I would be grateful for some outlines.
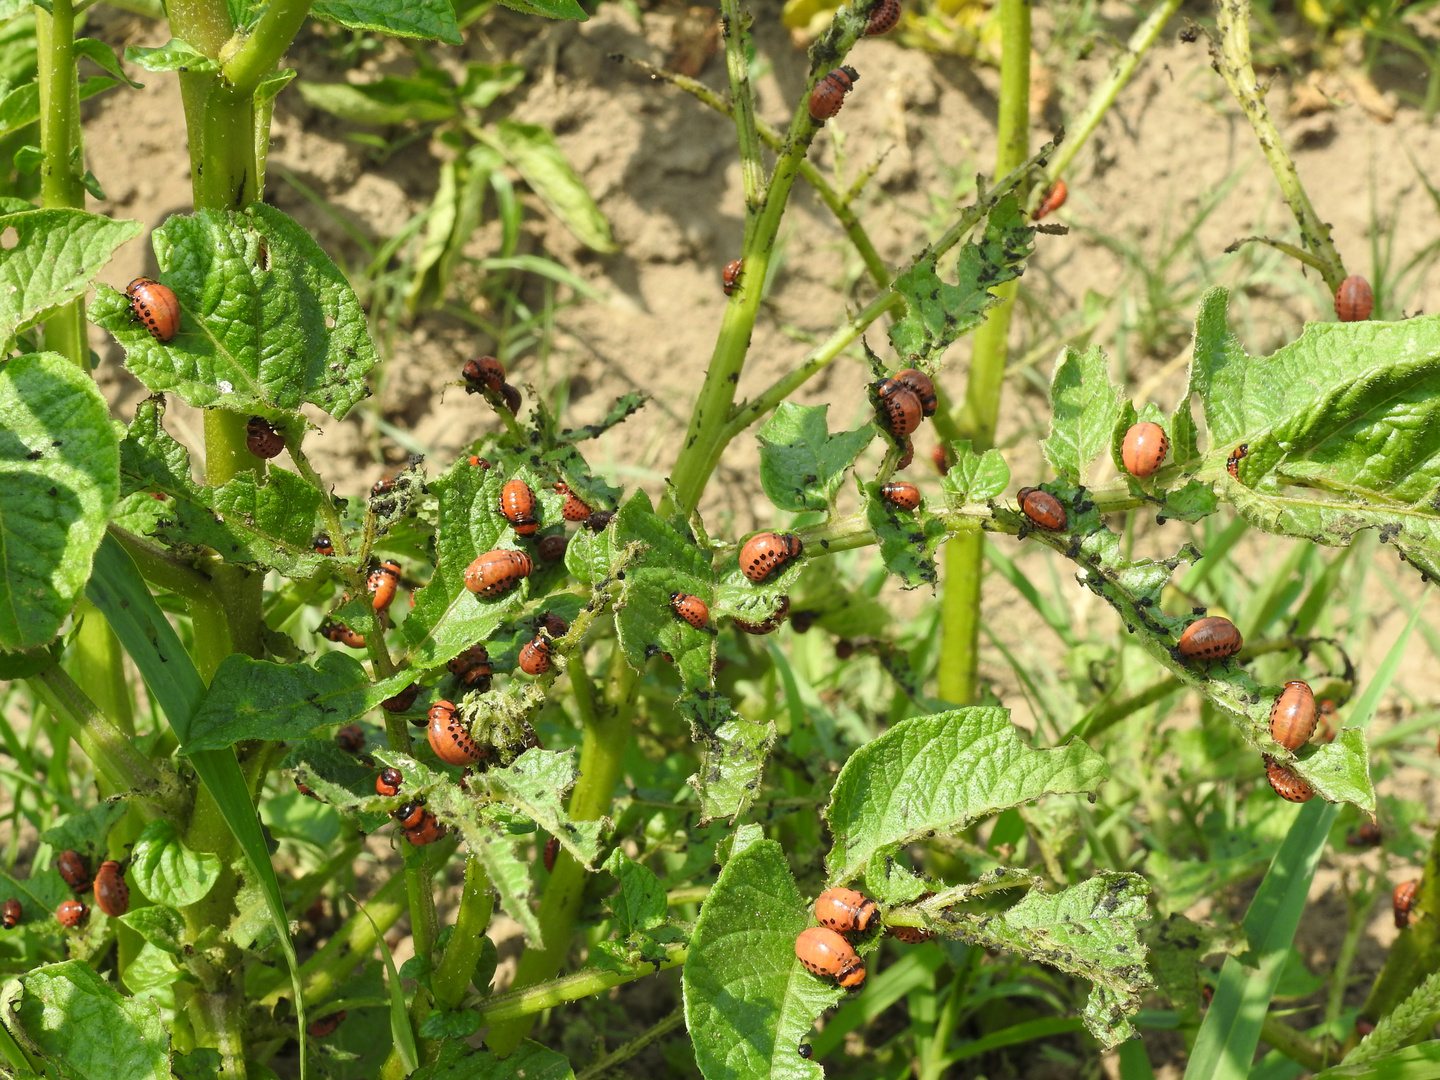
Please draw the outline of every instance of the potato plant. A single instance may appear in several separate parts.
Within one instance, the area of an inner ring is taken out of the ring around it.
[[[1127,397],[1099,347],[1064,350],[1051,375],[1046,477],[1016,477],[1060,511],[1040,519],[1015,499],[1007,456],[937,403],[950,468],[915,508],[885,497],[911,455],[885,380],[906,369],[934,375],[1023,272],[1039,238],[1033,216],[1056,143],[997,177],[892,279],[848,207],[806,156],[822,127],[810,92],[843,65],[862,72],[870,4],[842,9],[811,49],[810,79],[785,133],[756,119],[747,56],[748,14],[725,2],[726,58],[748,205],[741,255],[714,352],[663,490],[616,486],[586,461],[592,440],[645,414],[641,395],[622,397],[599,424],[568,428],[541,387],[465,383],[497,428],[452,461],[415,460],[364,498],[338,498],[306,448],[308,405],[338,421],[362,400],[378,356],[351,284],[304,228],[261,200],[270,105],[292,74],[275,67],[310,13],[351,28],[458,42],[450,4],[203,3],[170,12],[176,40],[136,59],[182,80],[195,167],[195,207],[151,235],[159,281],[179,302],[173,337],[137,322],[131,296],[95,283],[96,272],[140,225],[86,214],[78,109],[74,7],[53,0],[39,9],[43,206],[4,201],[0,317],[9,356],[0,367],[3,667],[50,752],[5,726],[21,816],[40,832],[28,871],[0,874],[0,898],[21,912],[0,938],[7,979],[0,1048],[12,1076],[570,1076],[573,1067],[554,1031],[532,1038],[538,1014],[680,966],[687,1040],[704,1077],[815,1076],[858,1021],[845,1005],[817,1037],[813,1025],[848,992],[802,965],[795,948],[822,888],[847,885],[874,899],[881,918],[848,940],[873,988],[955,972],[924,1048],[927,1077],[981,1051],[952,1043],[952,1028],[982,1003],[1015,993],[967,981],[989,951],[1053,980],[1056,1016],[1009,1027],[993,1046],[1078,1031],[1101,1048],[1131,1045],[1142,999],[1155,992],[1190,1019],[1195,1067],[1255,1044],[1321,850],[1342,806],[1376,810],[1365,732],[1383,677],[1329,740],[1287,749],[1271,735],[1271,703],[1320,653],[1317,600],[1280,632],[1281,600],[1248,614],[1249,651],[1210,660],[1180,646],[1202,609],[1174,601],[1175,582],[1219,555],[1194,542],[1226,505],[1254,530],[1341,549],[1372,532],[1430,579],[1437,574],[1437,318],[1314,325],[1272,356],[1249,356],[1228,328],[1224,289],[1200,299],[1187,385],[1168,411]],[[877,598],[884,578],[930,595],[945,545],[1003,535],[1050,548],[1121,620],[1164,691],[1115,711],[1075,689],[1064,729],[1022,732],[1001,700],[946,700],[933,688],[935,621],[905,638]],[[1260,974],[1228,958],[1207,1020],[1197,1021],[1199,935],[1154,921],[1153,890],[1176,911],[1179,881],[1074,854],[1086,808],[1135,782],[1098,750],[1103,732],[1149,703],[1194,691],[1260,821],[1279,822],[1272,865],[1244,927]],[[734,398],[791,184],[815,185],[865,257],[876,294],[799,365],[750,401]],[[727,445],[754,430],[762,484],[788,555],[761,576],[740,563],[747,535],[724,535],[698,511]],[[772,638],[789,616],[863,646],[878,678],[854,697],[869,720],[838,724]],[[294,930],[377,830],[392,832],[403,863],[301,960]],[[887,345],[846,376],[870,385],[876,419],[835,431],[825,408],[792,401],[807,379],[882,329]],[[121,426],[91,380],[83,319],[111,333],[152,396]],[[60,852],[121,864],[130,902],[93,902],[60,872]],[[1170,454],[1142,479],[1126,473],[1125,435],[1138,421],[1162,428]],[[438,227],[410,299],[422,307],[447,287],[456,248]],[[525,945],[510,987],[494,992],[496,910],[518,923]],[[204,447],[186,447],[163,424],[168,395],[207,411]],[[1137,557],[1116,522],[1142,514],[1162,525],[1163,557]],[[465,182],[490,183],[498,144],[471,122]],[[1265,761],[1318,797],[1280,820]],[[1320,661],[1316,688],[1345,703],[1355,672]],[[1356,1060],[1393,1053],[1414,1029],[1394,1020]],[[415,955],[397,968],[384,935],[405,916]],[[437,878],[464,875],[453,916],[437,913]],[[676,1025],[677,1016],[603,1059],[612,1068]],[[507,516],[502,488],[524,482],[537,508]],[[1415,970],[1392,975],[1386,1015],[1421,982]],[[515,0],[518,10],[575,19],[574,3]],[[380,562],[398,565],[399,600],[379,602]],[[476,106],[455,87],[442,88],[447,117]],[[876,573],[858,581],[844,560],[871,551]],[[66,926],[56,914],[78,895],[90,910]]]

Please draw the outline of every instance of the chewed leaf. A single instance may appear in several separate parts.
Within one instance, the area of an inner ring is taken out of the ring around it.
[[[688,783],[701,795],[701,825],[722,817],[736,818],[751,806],[759,789],[767,756],[778,734],[774,720],[764,722],[739,719],[719,724],[712,738],[706,740],[699,772],[689,778]]]
[[[778,508],[791,511],[824,510],[829,506],[854,459],[875,436],[875,425],[867,424],[854,431],[830,434],[826,422],[827,406],[807,406],[782,401],[772,418],[756,433],[761,449],[760,480],[768,497]]]
[[[573,749],[558,753],[530,748],[508,767],[486,774],[486,782],[498,789],[502,799],[524,813],[561,842],[583,865],[590,866],[598,853],[602,821],[571,821],[562,804],[562,796],[573,785],[576,775]]]
[[[365,314],[345,276],[304,228],[283,213],[259,203],[242,212],[201,211],[191,217],[174,216],[152,234],[161,280],[177,297],[181,311],[179,332],[167,344],[155,340],[143,325],[132,320],[129,297],[100,285],[90,313],[93,322],[111,332],[126,350],[126,365],[154,392],[174,392],[196,407],[220,406],[243,411],[297,412],[307,401],[339,419],[369,391],[364,377],[379,358],[367,333]]]
[[[1009,484],[1010,471],[1000,451],[991,447],[982,454],[973,453],[970,440],[958,440],[949,446],[949,455],[953,461],[941,481],[942,486],[952,497],[953,503],[981,502],[1000,495]]]
[[[1102,872],[1095,877],[1051,895],[1032,889],[1019,903],[999,915],[953,908],[941,913],[934,925],[983,947],[1007,949],[1092,982],[1092,991],[1083,1015],[1087,1029],[1107,1048],[1135,1035],[1127,1018],[1139,1008],[1141,994],[1152,986],[1145,962],[1146,948],[1139,939],[1137,924],[1150,918],[1146,902],[1148,884],[1137,874]]]
[[[326,652],[313,664],[276,664],[233,653],[222,661],[208,694],[192,722],[191,735],[183,751],[188,754],[227,747],[246,739],[278,740],[303,738],[360,716],[380,701],[359,661],[340,652]]]
[[[945,529],[943,521],[928,511],[924,504],[912,511],[899,509],[881,497],[879,484],[869,483],[863,486],[867,521],[876,534],[882,560],[889,571],[900,579],[904,588],[911,589],[927,584],[933,586],[939,581],[933,556],[943,540]]]
[[[1058,475],[1073,484],[1082,484],[1090,463],[1109,448],[1121,409],[1120,393],[1109,377],[1107,360],[1099,348],[1093,345],[1083,353],[1067,346],[1055,367],[1051,384],[1052,419],[1050,437],[1042,442],[1045,456]]]
[[[178,551],[190,553],[212,548],[231,563],[275,568],[297,578],[311,576],[323,563],[312,547],[312,527],[322,494],[294,473],[271,465],[263,478],[245,469],[219,488],[197,483],[192,479],[189,453],[164,429],[165,399],[158,395],[141,401],[120,450],[120,472],[124,493],[157,492],[167,496],[162,504],[149,508],[156,520],[148,532]]]
[[[1109,774],[1105,760],[1080,741],[1041,751],[1027,746],[1009,720],[1009,711],[999,707],[971,707],[905,720],[854,753],[842,769],[825,814],[836,840],[827,861],[830,883],[844,883],[858,876],[875,855],[891,851],[929,832],[952,833],[984,817],[1048,794],[1093,792]]]
[[[564,574],[563,565],[543,562],[534,545],[517,536],[497,509],[504,482],[515,478],[527,482],[540,505],[539,522],[546,527],[561,520],[562,499],[542,476],[525,466],[508,471],[498,465],[488,469],[473,467],[462,457],[445,474],[429,483],[429,490],[439,498],[439,523],[436,534],[437,565],[429,583],[415,593],[415,605],[402,628],[412,666],[419,669],[441,665],[474,643],[488,640],[498,628],[519,613],[531,598],[547,595]],[[464,572],[479,554],[498,549],[523,551],[531,558],[532,575],[499,596],[481,597],[465,588]]]
[[[683,974],[685,1016],[698,1067],[707,1080],[760,1076],[818,1080],[823,1074],[818,1064],[799,1057],[796,1050],[820,1014],[840,999],[844,992],[807,973],[795,957],[795,940],[810,920],[779,844],[762,839],[734,853],[722,869],[695,925]]]
[[[960,246],[956,270],[957,284],[951,285],[937,275],[934,255],[923,258],[896,279],[893,288],[905,296],[909,312],[894,323],[890,331],[891,342],[906,365],[930,368],[951,343],[983,322],[986,310],[999,301],[989,290],[1019,276],[1030,253],[1034,229],[1026,224],[1017,198],[1007,195],[991,209],[983,237]]]
[[[51,353],[15,357],[0,365],[0,415],[5,435],[0,440],[0,596],[0,649],[17,650],[39,647],[51,641],[90,577],[93,557],[104,535],[107,517],[119,494],[117,440],[109,422],[108,409],[92,378],[61,356]]]

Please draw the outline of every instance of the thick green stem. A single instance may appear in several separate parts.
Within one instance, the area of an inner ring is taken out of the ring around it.
[[[85,209],[85,194],[77,68],[74,47],[74,12],[71,0],[58,0],[47,10],[39,5],[35,8],[40,119],[42,200],[46,208]],[[89,350],[82,300],[77,299],[52,310],[45,316],[45,347],[67,357],[84,370],[89,370]]]
[[[577,695],[585,726],[579,768],[580,777],[571,796],[569,815],[574,821],[597,821],[609,810],[629,737],[639,680],[616,645],[604,700],[590,713]],[[561,848],[537,916],[545,948],[529,947],[520,959],[513,986],[516,991],[553,979],[570,950],[573,927],[583,895],[586,870],[567,850]],[[528,1033],[533,1024],[532,1009],[498,1015],[485,1041],[497,1055],[507,1056]]]
[[[309,13],[310,0],[271,0],[254,29],[222,67],[222,76],[236,98],[250,99],[262,80],[273,72]]]
[[[186,1012],[195,1033],[197,1044],[219,1050],[221,1059],[217,1075],[224,1080],[242,1080],[246,1077],[244,1032],[243,995],[232,979],[227,979],[225,985],[214,991],[197,990],[189,999]]]
[[[477,1010],[483,1023],[493,1024],[485,1043],[498,1054],[508,1054],[513,1048],[512,1044],[502,1051],[495,1041],[495,1032],[508,1030],[517,1025],[528,1031],[536,1013],[563,1003],[594,996],[611,987],[623,984],[684,963],[688,952],[683,946],[667,946],[665,960],[658,962],[645,961],[620,971],[604,971],[592,969],[490,998]]]
[[[1317,267],[1332,293],[1346,276],[1343,263],[1331,238],[1330,226],[1320,219],[1301,184],[1295,164],[1286,151],[1283,142],[1265,103],[1267,84],[1262,87],[1253,68],[1250,47],[1250,0],[1221,0],[1217,7],[1217,27],[1221,39],[1219,43],[1211,42],[1212,65],[1224,80],[1232,95],[1240,105],[1255,132],[1261,148],[1272,169],[1284,198],[1297,222],[1304,245],[1318,261]]]
[[[1325,1047],[1296,1030],[1274,1015],[1267,1015],[1262,1022],[1260,1039],[1285,1056],[1298,1063],[1307,1071],[1315,1072],[1325,1068]]]
[[[71,651],[73,673],[77,683],[102,714],[107,717],[127,736],[135,735],[132,693],[125,676],[122,647],[106,620],[90,602],[82,599],[76,607],[75,617],[79,624]]]
[[[984,569],[984,535],[978,532],[947,543],[945,554],[945,586],[942,598],[942,643],[937,686],[939,697],[958,704],[968,704],[976,699],[977,691],[981,585]],[[1012,281],[993,290],[1000,299],[974,337],[966,395],[958,422],[961,436],[969,439],[978,452],[993,447],[1008,350],[1008,331],[1017,283]],[[1002,52],[996,175],[1005,175],[1026,161],[1029,137],[1030,6],[1028,0],[1001,0],[999,7]]]
[[[476,970],[494,906],[494,894],[487,874],[480,860],[472,855],[467,858],[464,883],[454,931],[441,962],[432,979],[435,1004],[438,1009],[449,1011],[458,1006]]]
[[[162,795],[162,777],[151,761],[136,749],[124,733],[99,711],[69,675],[57,664],[53,664],[28,680],[30,686],[49,709],[57,722],[80,746],[93,763],[98,773],[117,791],[135,791],[156,796]]]

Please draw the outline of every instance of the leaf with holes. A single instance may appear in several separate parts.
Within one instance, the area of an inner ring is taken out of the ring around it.
[[[1435,494],[1440,482],[1440,316],[1423,316],[1394,323],[1368,322],[1308,324],[1300,338],[1268,356],[1250,357],[1227,327],[1225,290],[1215,289],[1204,295],[1197,318],[1189,388],[1200,396],[1210,434],[1210,465],[1243,516],[1257,528],[1333,546],[1347,546],[1359,530],[1371,528],[1430,577],[1440,576],[1440,509]],[[1242,442],[1249,450],[1238,463],[1238,483],[1227,480],[1219,465]]]
[[[1019,276],[1032,249],[1034,229],[1026,224],[1018,199],[1008,194],[990,210],[984,233],[978,241],[968,241],[959,248],[955,286],[938,277],[935,255],[924,256],[910,269],[897,277],[892,287],[904,295],[909,310],[891,326],[890,340],[905,365],[933,368],[949,345],[984,322],[985,312],[999,300],[989,289]]]
[[[1001,452],[991,447],[982,454],[973,453],[970,440],[958,440],[949,446],[950,467],[941,480],[942,487],[952,498],[953,503],[981,502],[999,496],[1010,483],[1010,471]]]
[[[791,511],[824,510],[830,505],[855,458],[876,435],[874,424],[866,424],[856,430],[830,435],[826,421],[827,405],[805,406],[786,401],[780,404],[775,413],[757,433],[760,449],[760,479],[766,494],[777,508]]]
[[[776,722],[738,719],[717,725],[713,737],[705,739],[700,770],[686,781],[701,795],[701,825],[722,817],[729,817],[732,821],[747,811],[753,803],[760,786],[769,752],[777,737]]]
[[[1067,345],[1053,372],[1050,391],[1052,409],[1051,436],[1041,443],[1047,460],[1059,476],[1073,484],[1083,483],[1091,463],[1109,448],[1121,411],[1121,397],[1118,389],[1109,378],[1108,361],[1097,345],[1082,353]]]
[[[605,826],[603,821],[572,821],[562,803],[563,796],[573,785],[577,775],[573,750],[554,752],[533,748],[524,753],[507,768],[490,771],[485,776],[486,783],[496,790],[497,796],[520,811],[558,839],[584,866],[590,867],[598,854],[600,833]]]
[[[867,519],[877,538],[882,560],[889,571],[901,579],[904,588],[911,589],[928,584],[933,586],[939,581],[933,556],[943,541],[945,533],[944,522],[926,509],[924,505],[913,511],[899,509],[880,496],[880,484],[872,482],[862,486]]]

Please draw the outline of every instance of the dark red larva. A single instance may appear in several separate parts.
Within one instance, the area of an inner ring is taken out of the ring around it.
[[[522,396],[519,390],[511,384],[505,383],[501,388],[500,393],[506,409],[514,415],[518,415],[522,401]]]
[[[1248,455],[1248,444],[1241,444],[1232,451],[1227,460],[1226,467],[1228,472],[1232,479],[1239,480],[1238,472],[1239,462]]]
[[[1276,761],[1267,755],[1264,759],[1268,783],[1276,793],[1288,801],[1302,803],[1310,800],[1314,795],[1313,789],[1292,770]]]
[[[375,784],[375,788],[378,795],[386,797],[392,797],[398,794],[403,782],[403,775],[400,770],[392,767],[387,767],[378,775]]]
[[[880,403],[881,417],[885,427],[897,440],[905,438],[918,428],[924,417],[923,407],[919,395],[909,387],[893,379],[884,379],[876,387]]]
[[[614,516],[614,511],[604,510],[592,512],[584,523],[585,528],[595,533],[600,533],[608,526]]]
[[[906,511],[913,511],[920,505],[921,497],[919,490],[915,485],[908,482],[898,481],[891,481],[883,485],[880,490],[881,497],[888,503]]]
[[[133,280],[127,285],[126,292],[130,299],[133,316],[145,325],[154,338],[162,342],[170,342],[176,335],[180,327],[181,311],[175,293],[168,287],[150,278],[140,277]]]
[[[552,534],[541,538],[538,543],[537,552],[542,561],[549,562],[556,562],[563,559],[568,545],[568,540],[564,535]]]
[[[670,607],[677,616],[697,629],[703,628],[709,621],[709,615],[708,606],[697,596],[676,591],[670,594]]]
[[[1357,1017],[1355,1024],[1355,1033],[1362,1039],[1369,1036],[1375,1030],[1376,1026],[1375,1022],[1364,1017]]]
[[[394,477],[383,478],[374,484],[370,492],[370,498],[374,499],[382,495],[387,494],[393,491],[396,485],[396,481]]]
[[[762,532],[750,537],[742,546],[739,553],[739,565],[746,577],[753,582],[762,582],[774,572],[802,554],[802,544],[798,537],[789,533]]]
[[[951,458],[947,446],[938,443],[932,450],[931,455],[932,462],[941,476],[947,475],[951,467]]]
[[[1222,617],[1208,616],[1197,620],[1186,627],[1177,644],[1177,648],[1181,656],[1190,659],[1198,658],[1209,660],[1223,659],[1236,655],[1243,647],[1243,637],[1231,621]]]
[[[1345,322],[1364,321],[1369,319],[1374,307],[1373,292],[1369,283],[1363,276],[1353,275],[1343,280],[1335,294],[1334,307],[1338,319]]]
[[[809,114],[815,123],[822,124],[840,111],[846,95],[852,88],[860,74],[848,65],[834,69],[816,83],[810,95],[808,104]]]
[[[906,470],[913,461],[914,453],[914,446],[912,438],[906,437],[901,444],[901,454],[896,463],[895,470],[900,471]]]
[[[471,455],[468,459],[468,464],[472,467],[482,470],[489,470],[492,466],[488,459],[483,458],[476,455]]]
[[[498,394],[506,382],[506,372],[503,364],[494,357],[489,355],[467,360],[462,367],[462,377],[467,385],[467,390],[472,393],[482,388]]]
[[[848,989],[858,987],[864,983],[866,972],[863,962],[845,938],[835,931],[824,927],[810,927],[801,932],[795,943],[795,954],[804,967],[814,975],[836,979],[839,985]]]
[[[391,816],[398,822],[403,831],[417,827],[422,823],[426,811],[422,801],[416,800],[402,805],[395,810],[391,812]]]
[[[1392,905],[1395,925],[1399,930],[1409,927],[1411,914],[1418,890],[1419,880],[1413,880],[1402,883],[1395,888],[1392,894]]]
[[[306,1030],[308,1035],[314,1038],[326,1038],[335,1032],[346,1017],[346,1010],[340,1010],[310,1022]]]
[[[1269,716],[1270,734],[1275,740],[1290,750],[1296,750],[1308,742],[1315,729],[1318,717],[1316,705],[1312,690],[1304,681],[1294,680],[1286,683],[1281,693],[1276,697]]]
[[[357,754],[364,748],[366,740],[363,729],[358,724],[352,723],[342,727],[336,732],[335,739],[337,745],[346,752],[352,754]]]
[[[94,882],[94,897],[96,906],[107,916],[118,917],[125,914],[129,907],[129,892],[118,862],[106,859],[101,865]]]
[[[1021,511],[1032,524],[1047,531],[1057,531],[1064,530],[1068,523],[1068,516],[1063,505],[1057,497],[1040,489],[1026,487],[1019,490],[1017,497]]]
[[[745,633],[755,635],[764,635],[774,632],[784,621],[788,614],[790,605],[788,596],[781,596],[779,604],[775,611],[760,623],[753,623],[741,620],[737,618],[733,619],[734,625]]]
[[[1045,192],[1034,214],[1034,220],[1039,220],[1061,208],[1064,204],[1068,196],[1068,189],[1064,179],[1057,179]]]
[[[569,632],[570,626],[566,620],[554,612],[546,611],[539,620],[536,626],[543,627],[552,640],[563,637]]]
[[[63,880],[77,893],[89,889],[91,882],[91,876],[88,863],[78,852],[72,849],[66,849],[61,852],[57,859],[56,867]]]
[[[335,556],[335,551],[330,536],[326,533],[322,532],[315,537],[313,541],[314,550],[319,554],[325,556]]]
[[[938,400],[933,381],[928,375],[918,369],[910,368],[897,372],[893,377],[894,381],[913,391],[919,399],[924,417],[934,416],[938,406]]]
[[[842,933],[855,932],[865,932],[878,916],[878,910],[874,901],[855,890],[837,887],[823,891],[814,903],[815,917],[821,925]]]
[[[483,554],[476,558],[465,571],[464,580],[467,589],[483,597],[497,596],[511,589],[532,572],[533,564],[529,556],[522,552],[503,549],[497,549]]]
[[[423,846],[437,841],[446,835],[446,828],[439,823],[435,816],[427,810],[422,812],[422,816],[419,824],[403,830],[407,840],[414,846]]]
[[[732,295],[738,286],[743,272],[743,260],[737,259],[726,264],[722,272],[722,284],[724,293],[728,296]]]
[[[538,635],[523,646],[519,652],[517,664],[522,671],[535,677],[551,670],[551,646],[549,640],[542,635]]]
[[[897,24],[901,14],[901,5],[900,0],[879,0],[872,8],[865,32],[865,36],[873,36],[885,34]]]
[[[493,670],[489,660],[488,651],[484,645],[478,643],[471,646],[447,663],[447,669],[461,681],[467,688],[483,692],[490,689]]]
[[[297,790],[302,796],[319,801],[319,796],[310,788],[297,777],[292,780]]]
[[[1357,830],[1346,835],[1346,842],[1349,846],[1359,848],[1379,846],[1383,839],[1381,827],[1375,821],[1367,821],[1361,823]]]
[[[592,509],[574,494],[565,482],[561,481],[555,484],[555,491],[564,496],[564,503],[562,507],[562,516],[565,520],[575,522],[584,521],[592,515]]]
[[[352,630],[343,623],[328,620],[320,626],[317,632],[330,641],[340,643],[352,648],[365,649],[366,645],[364,636]]]
[[[854,642],[849,639],[842,638],[837,640],[834,647],[834,654],[837,659],[842,660],[848,660],[856,653],[856,647]]]
[[[62,902],[57,909],[56,916],[61,925],[66,928],[73,928],[77,926],[88,916],[89,910],[88,906],[81,901],[73,899],[69,899]]]
[[[542,855],[543,864],[548,872],[553,872],[560,847],[559,837],[552,836],[546,841]]]
[[[1133,425],[1127,430],[1122,446],[1122,460],[1127,472],[1138,478],[1145,478],[1157,471],[1167,455],[1169,447],[1168,438],[1160,425],[1152,422],[1141,422]]]
[[[512,479],[503,486],[499,503],[500,512],[512,526],[517,534],[524,536],[532,535],[538,528],[536,513],[538,504],[532,489],[523,480]]]
[[[367,588],[373,594],[372,607],[377,612],[387,611],[394,599],[401,578],[401,568],[397,562],[386,560],[370,573],[367,580]]]
[[[251,416],[247,422],[246,435],[246,446],[250,453],[262,459],[271,459],[279,455],[285,445],[284,436],[261,416]]]
[[[919,944],[931,940],[934,936],[933,931],[919,927],[894,925],[888,928],[891,935],[898,941],[908,944]]]
[[[428,740],[431,748],[440,759],[448,764],[460,766],[470,765],[489,755],[487,750],[475,741],[458,714],[456,705],[446,699],[434,703],[429,709]]]
[[[18,899],[12,897],[5,900],[0,909],[0,917],[3,917],[3,925],[5,929],[13,929],[21,922],[23,915],[22,907]]]
[[[381,701],[381,708],[388,712],[404,712],[410,709],[418,696],[420,688],[418,682],[411,682],[397,694]]]

